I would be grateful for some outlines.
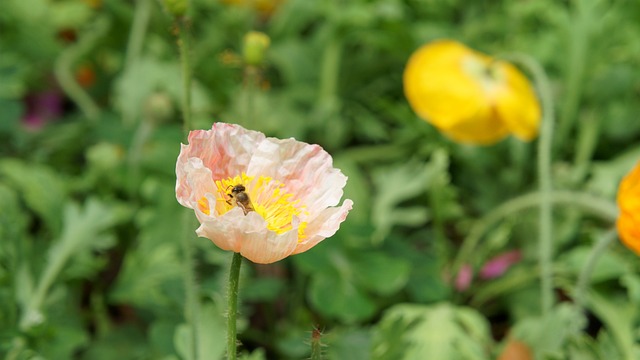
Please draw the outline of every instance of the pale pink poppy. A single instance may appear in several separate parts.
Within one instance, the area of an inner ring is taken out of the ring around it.
[[[312,145],[291,139],[269,138],[259,132],[248,130],[234,124],[214,123],[211,130],[190,131],[187,145],[182,145],[176,166],[176,197],[180,204],[194,210],[201,226],[195,231],[199,236],[208,238],[221,249],[237,252],[253,262],[265,264],[278,261],[288,256],[306,251],[328,237],[334,235],[354,204],[349,198],[339,205],[347,179],[340,170],[333,167],[331,156],[318,145]],[[236,201],[238,197],[233,191],[236,185],[243,185],[250,201],[244,210]]]

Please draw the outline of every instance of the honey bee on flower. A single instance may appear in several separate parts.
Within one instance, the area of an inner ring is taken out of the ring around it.
[[[246,215],[250,211],[255,211],[249,197],[245,191],[247,189],[243,185],[239,184],[234,186],[228,196],[235,201],[236,205],[242,209]],[[231,204],[230,200],[227,200],[227,203]]]

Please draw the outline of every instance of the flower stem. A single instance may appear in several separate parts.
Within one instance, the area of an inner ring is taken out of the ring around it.
[[[228,293],[227,291],[228,301],[227,348],[227,359],[231,360],[235,360],[237,356],[237,332],[236,327],[237,307],[239,276],[242,259],[241,253],[234,253],[230,267],[228,287]]]
[[[579,313],[581,313],[586,301],[586,293],[592,273],[601,255],[604,254],[605,250],[617,237],[617,230],[614,228],[604,234],[592,248],[587,260],[579,275],[576,287],[576,291],[574,300],[579,309]]]
[[[178,43],[180,51],[180,56],[182,75],[182,83],[183,87],[182,100],[183,126],[184,132],[187,136],[191,128],[191,78],[190,55],[189,21],[187,18],[182,17],[177,20],[178,30],[179,34]]]
[[[74,44],[65,49],[56,60],[54,68],[54,73],[58,82],[65,93],[78,107],[86,118],[92,122],[96,121],[100,113],[100,108],[96,103],[76,80],[73,71],[73,67],[76,61],[84,55],[95,45],[97,41],[109,31],[111,23],[106,17],[99,17],[94,22],[90,31],[84,31],[82,37]]]
[[[189,352],[192,359],[197,359],[198,355],[199,340],[200,338],[196,321],[199,315],[199,302],[197,296],[197,289],[194,271],[192,235],[193,233],[193,218],[192,213],[185,212],[183,223],[190,235],[186,233],[182,236],[182,244],[184,260],[184,272],[183,276],[185,293],[185,307],[184,311],[185,319],[190,329],[192,334]],[[188,29],[189,21],[188,17],[184,16],[176,19],[176,23],[178,34],[178,44],[180,51],[180,57],[182,76],[183,82],[181,109],[183,117],[183,127],[185,140],[187,138],[191,127],[191,73],[189,52],[190,48]]]
[[[538,144],[538,164],[539,192],[541,199],[539,206],[540,210],[539,223],[539,261],[541,273],[541,306],[543,314],[548,314],[554,304],[553,281],[553,249],[552,202],[551,193],[552,189],[551,168],[552,146],[555,118],[553,108],[554,107],[549,84],[547,76],[538,62],[528,56],[520,55],[514,55],[513,59],[525,67],[532,73],[540,98],[542,109],[542,120]]]
[[[534,192],[509,200],[496,208],[475,223],[470,230],[468,235],[463,242],[453,265],[453,273],[456,274],[461,266],[469,261],[479,242],[483,235],[497,222],[501,219],[511,216],[516,213],[539,205],[543,199],[538,192]],[[591,213],[601,218],[606,221],[613,222],[617,219],[618,208],[610,201],[596,197],[587,193],[566,191],[551,191],[550,198],[553,203],[577,206],[583,211]]]

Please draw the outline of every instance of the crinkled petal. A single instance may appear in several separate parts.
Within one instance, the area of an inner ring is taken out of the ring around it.
[[[177,171],[181,177],[178,178],[176,186],[176,196],[179,203],[184,206],[190,208],[194,208],[198,200],[205,196],[206,193],[210,193],[215,190],[215,186],[211,176],[211,171],[205,167],[201,159],[193,157],[186,160]]]
[[[237,252],[241,252],[244,240],[247,234],[258,234],[259,236],[266,237],[268,232],[265,221],[261,216],[254,212],[250,212],[245,216],[241,208],[235,208],[221,216],[209,216],[196,208],[196,215],[201,225],[196,231],[197,235],[209,239],[222,249]]]
[[[349,199],[346,199],[342,206],[329,208],[325,209],[308,224],[305,230],[305,234],[309,237],[308,238],[299,243],[293,254],[296,254],[304,252],[316,245],[323,240],[334,235],[339,228],[341,223],[345,220],[349,212],[353,206],[353,201]]]
[[[295,194],[296,198],[311,212],[331,206],[337,205],[343,195],[343,189],[348,178],[338,169],[333,168],[331,156],[321,147],[317,145],[312,145],[292,139],[281,140],[267,137],[256,149],[247,171],[248,175],[266,175],[274,178],[285,184],[285,190],[289,193]]]
[[[245,233],[242,243],[241,254],[248,259],[256,263],[267,264],[281,260],[292,254],[296,248],[298,236],[297,228],[279,235],[279,234],[269,230],[265,237],[257,233]]]

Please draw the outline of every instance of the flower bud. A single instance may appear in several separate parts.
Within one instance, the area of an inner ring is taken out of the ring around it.
[[[174,112],[174,105],[172,100],[166,93],[162,92],[156,92],[147,97],[144,106],[144,114],[145,118],[155,123],[163,123],[170,119]]]
[[[255,66],[261,66],[264,62],[265,54],[270,44],[270,38],[265,34],[260,32],[252,31],[244,35],[243,42],[243,46],[242,53],[244,62],[248,65]]]
[[[169,13],[175,17],[180,17],[185,16],[188,5],[188,0],[161,0],[164,7]]]

